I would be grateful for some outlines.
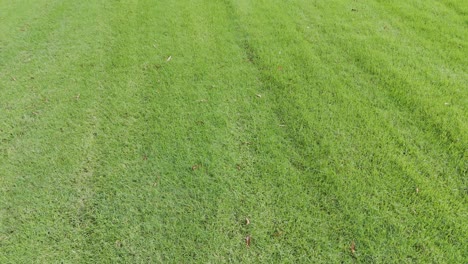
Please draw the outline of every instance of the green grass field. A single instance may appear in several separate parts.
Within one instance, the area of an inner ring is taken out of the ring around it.
[[[468,6],[464,0],[365,1],[283,0],[113,0],[91,1],[51,0],[0,0],[0,263],[402,263],[468,263]]]

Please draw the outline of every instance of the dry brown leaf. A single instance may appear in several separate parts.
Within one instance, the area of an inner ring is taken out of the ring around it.
[[[249,235],[245,238],[246,244],[247,245],[245,246],[250,247],[251,241],[251,236]]]
[[[350,246],[351,253],[354,255],[356,251],[356,246],[354,241],[353,240]]]

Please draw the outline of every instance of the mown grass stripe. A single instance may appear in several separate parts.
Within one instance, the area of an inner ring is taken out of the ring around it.
[[[134,0],[126,1],[36,3],[27,9],[26,1],[0,5],[23,10],[0,17],[10,24],[30,22],[31,33],[0,25],[1,45],[0,92],[0,192],[0,262],[100,262],[355,262],[462,262],[466,257],[466,159],[465,71],[463,17],[461,1],[391,2],[261,1],[231,0],[157,1]],[[41,9],[47,16],[35,18],[33,8]]]

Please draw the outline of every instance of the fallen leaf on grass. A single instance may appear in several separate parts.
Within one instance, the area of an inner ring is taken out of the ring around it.
[[[144,155],[143,158],[143,160],[148,160],[148,156],[146,155]]]
[[[248,218],[244,219],[246,220],[246,225],[249,225],[250,224],[250,220]]]
[[[172,56],[169,56],[166,60],[166,62],[169,62],[172,58]]]
[[[419,193],[419,188],[416,188],[416,193]]]
[[[261,98],[263,96],[260,94],[256,94],[257,97]]]
[[[251,241],[251,236],[249,235],[245,238],[246,246],[249,247],[250,247]]]
[[[350,246],[350,250],[353,256],[355,254],[356,250],[356,246],[354,241],[353,240]]]
[[[199,167],[199,165],[194,165],[191,167],[192,171],[193,171],[197,170]]]
[[[17,79],[16,78],[12,76],[12,78],[11,76],[12,81],[16,81]]]

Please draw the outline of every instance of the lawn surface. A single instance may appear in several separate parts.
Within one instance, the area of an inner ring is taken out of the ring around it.
[[[327,1],[317,0],[127,0],[79,1],[65,0],[0,0],[0,263],[227,263],[468,263],[468,89],[468,6],[464,0]]]

